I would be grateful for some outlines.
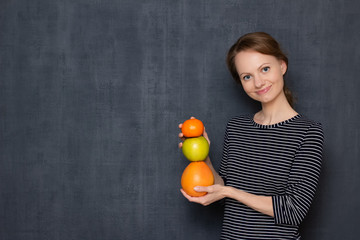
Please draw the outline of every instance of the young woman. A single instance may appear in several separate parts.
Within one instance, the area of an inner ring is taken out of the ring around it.
[[[215,184],[208,187],[199,186],[194,189],[200,192],[206,191],[208,194],[202,197],[191,197],[181,190],[182,193],[189,201],[207,205],[225,198],[225,205],[221,239],[300,239],[299,230],[299,225],[307,214],[316,190],[321,168],[323,140],[323,133],[321,124],[310,120],[295,111],[292,106],[293,102],[291,93],[285,85],[283,77],[287,70],[288,60],[276,40],[266,33],[257,32],[247,34],[241,37],[230,49],[227,56],[228,67],[234,79],[241,84],[248,96],[261,103],[262,109],[257,113],[235,117],[229,120],[225,133],[223,155],[218,174],[214,169],[209,158],[205,160],[212,170],[215,177]],[[209,140],[205,131],[204,136]],[[183,139],[181,132],[178,136]]]

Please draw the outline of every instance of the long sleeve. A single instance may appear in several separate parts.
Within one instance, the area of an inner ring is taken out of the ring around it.
[[[227,168],[228,150],[228,127],[226,127],[224,139],[223,149],[222,158],[219,170],[219,174],[222,178],[226,186],[227,174]]]
[[[305,135],[302,143],[295,156],[287,184],[285,195],[275,196],[272,197],[274,212],[274,219],[276,224],[299,225],[307,214],[316,191],[320,174],[322,162],[322,153],[324,137],[323,136],[323,132],[321,124],[312,124]]]

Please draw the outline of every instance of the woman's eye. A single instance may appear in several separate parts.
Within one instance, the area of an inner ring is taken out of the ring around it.
[[[261,70],[264,72],[268,72],[270,69],[270,67],[265,67]]]
[[[248,80],[252,77],[249,75],[245,75],[243,78],[243,80]]]

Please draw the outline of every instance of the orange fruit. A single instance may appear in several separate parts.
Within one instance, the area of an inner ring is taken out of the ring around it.
[[[198,137],[202,135],[204,130],[204,127],[203,122],[197,119],[188,119],[182,124],[182,128],[181,129],[184,136],[185,137]]]
[[[211,170],[208,166],[204,161],[200,161],[196,162],[191,162],[185,169],[182,175],[181,180],[181,185],[184,191],[189,195],[193,197],[198,197],[203,196],[207,194],[207,192],[196,192],[194,189],[195,186],[209,186],[214,184],[214,177]]]

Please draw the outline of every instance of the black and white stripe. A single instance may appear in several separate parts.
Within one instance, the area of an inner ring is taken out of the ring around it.
[[[299,239],[298,227],[308,211],[315,193],[321,169],[323,140],[323,133],[321,124],[309,120],[300,114],[290,119],[274,125],[260,125],[253,121],[253,114],[232,118],[228,123],[225,134],[223,155],[219,173],[223,178],[227,186],[231,186],[258,195],[272,196],[274,212],[275,217],[273,218],[256,211],[232,199],[226,199],[222,233],[222,239]]]

